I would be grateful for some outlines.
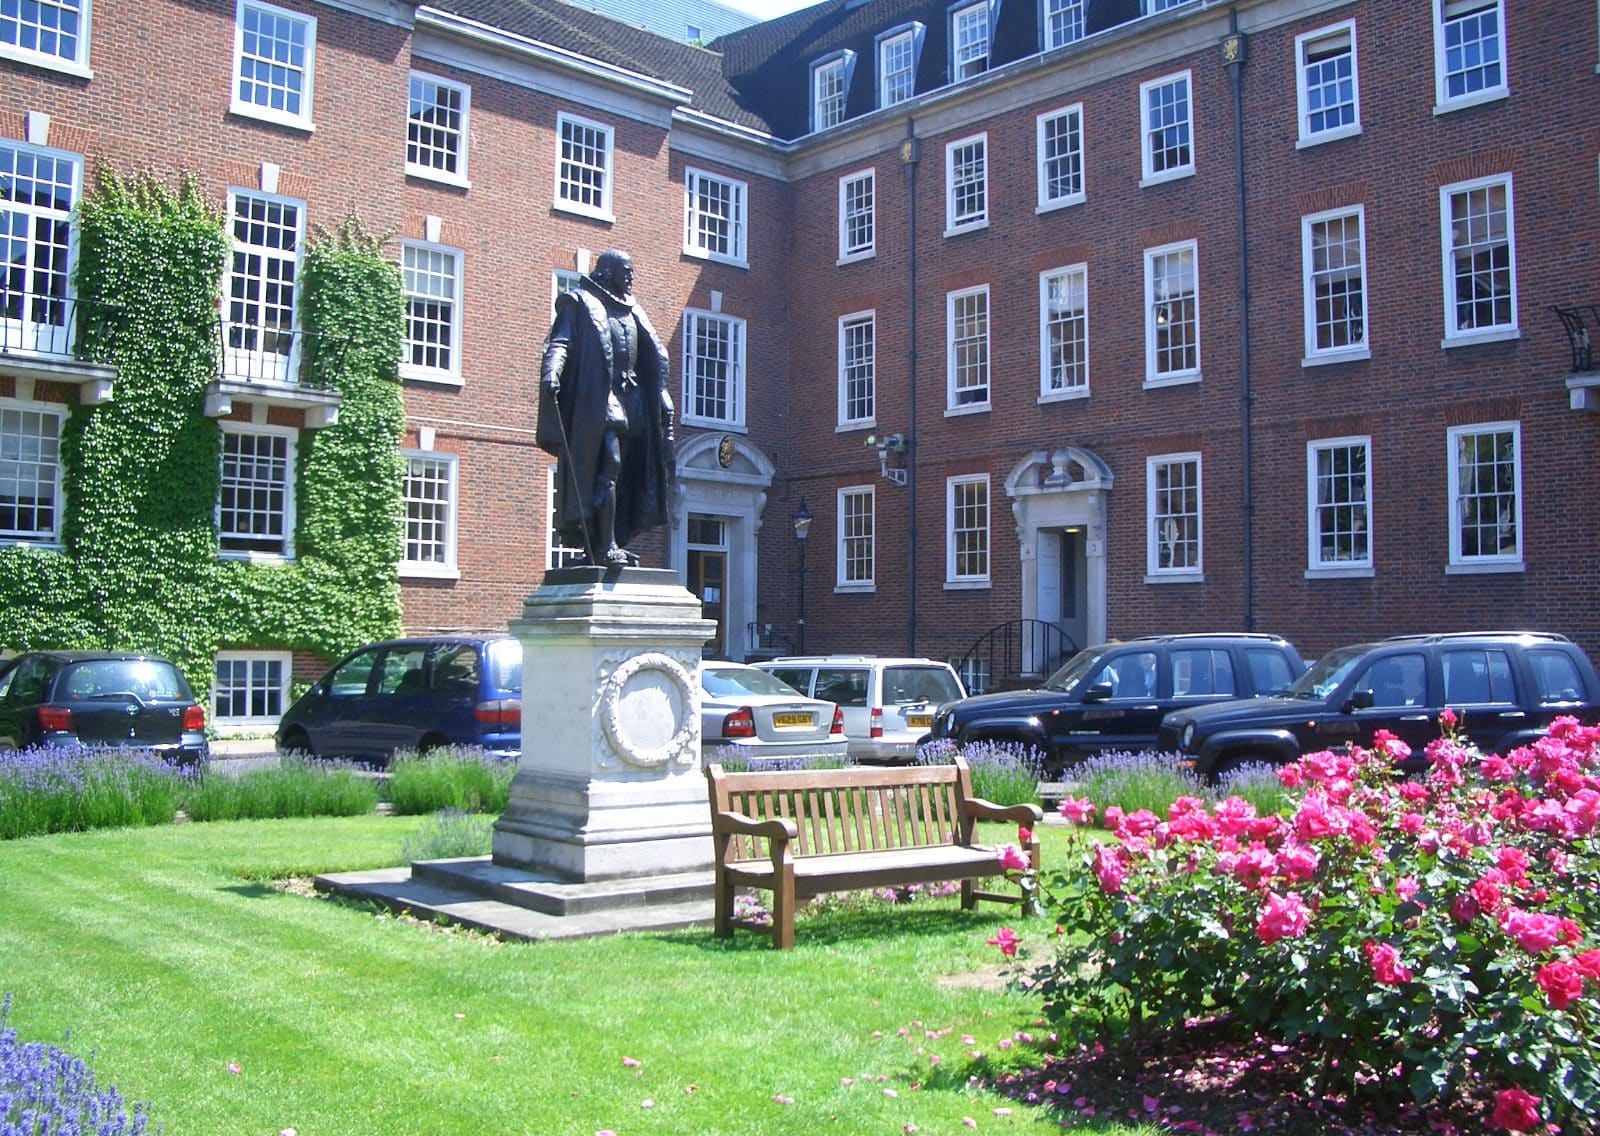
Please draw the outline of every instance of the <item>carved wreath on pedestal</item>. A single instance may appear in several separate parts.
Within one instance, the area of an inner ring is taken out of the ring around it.
[[[646,652],[626,658],[604,678],[599,697],[599,722],[614,754],[631,765],[653,770],[674,762],[693,765],[698,759],[695,731],[698,724],[695,693],[696,679],[680,661],[662,652]]]

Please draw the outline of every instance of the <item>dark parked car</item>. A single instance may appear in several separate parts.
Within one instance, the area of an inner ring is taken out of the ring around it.
[[[1162,716],[1175,709],[1284,690],[1306,667],[1294,647],[1284,639],[1266,634],[1215,633],[1139,637],[1089,648],[1076,654],[1039,688],[981,694],[939,708],[928,740],[948,739],[960,744],[978,741],[1011,742],[1033,747],[1045,755],[1045,772],[1051,776],[1094,754],[1119,751],[1138,752],[1154,748]]]
[[[283,714],[275,736],[279,750],[386,763],[400,749],[424,750],[447,745],[474,745],[508,758],[520,757],[522,652],[519,640],[503,636],[445,636],[387,641],[363,646],[338,663]]]
[[[167,760],[189,765],[205,763],[209,756],[204,708],[196,702],[183,674],[167,659],[136,653],[76,651],[39,651],[24,653],[0,665],[0,749],[20,749],[35,746],[125,746],[149,751]]]
[[[1556,717],[1569,714],[1588,724],[1600,720],[1600,680],[1585,653],[1562,635],[1527,632],[1487,632],[1400,636],[1336,649],[1322,658],[1280,698],[1230,702],[1174,712],[1161,725],[1159,749],[1177,752],[1202,775],[1211,778],[1247,762],[1289,763],[1305,753],[1352,743],[1370,747],[1377,729],[1390,731],[1413,750],[1405,769],[1414,772],[1425,766],[1424,746],[1441,734],[1439,715],[1447,706],[1459,715],[1464,736],[1485,753],[1502,753],[1542,736]]]

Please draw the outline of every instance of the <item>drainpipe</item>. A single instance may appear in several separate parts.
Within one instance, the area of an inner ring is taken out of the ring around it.
[[[1245,55],[1245,40],[1238,28],[1237,9],[1229,11],[1229,32],[1222,42],[1223,59],[1229,73],[1232,92],[1236,155],[1235,166],[1236,181],[1237,237],[1240,310],[1240,363],[1242,427],[1241,436],[1243,523],[1242,527],[1243,629],[1252,632],[1255,628],[1253,581],[1253,532],[1254,512],[1252,450],[1253,451],[1250,318],[1251,300],[1246,212],[1245,141],[1243,118],[1242,68]]]
[[[917,559],[918,537],[917,508],[917,292],[916,195],[920,142],[915,133],[914,119],[908,116],[906,135],[899,148],[900,158],[906,171],[907,190],[908,256],[907,308],[908,328],[907,356],[908,390],[908,418],[905,451],[907,479],[908,547],[906,637],[906,656],[917,657]]]

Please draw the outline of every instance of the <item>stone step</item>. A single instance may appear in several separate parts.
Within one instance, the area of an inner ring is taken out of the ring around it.
[[[588,882],[574,882],[496,864],[486,857],[415,861],[410,870],[415,879],[477,894],[488,898],[557,916],[582,915],[623,908],[651,907],[712,900],[714,879],[710,870]]]

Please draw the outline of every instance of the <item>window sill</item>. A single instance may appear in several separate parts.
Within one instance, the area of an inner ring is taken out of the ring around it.
[[[432,371],[403,365],[397,370],[402,381],[423,383],[460,388],[464,386],[463,377],[458,373],[454,374],[446,372]]]
[[[839,257],[836,261],[836,267],[868,260],[874,259],[877,251],[873,248],[862,251],[850,253]]]
[[[1086,200],[1086,193],[1080,192],[1058,200],[1039,202],[1035,210],[1036,215],[1058,211],[1076,205],[1084,204]]]
[[[988,401],[980,404],[965,405],[957,407],[947,407],[944,412],[944,417],[949,418],[991,412],[991,405]]]
[[[749,434],[748,427],[742,423],[734,423],[706,418],[690,416],[686,416],[681,421],[681,425],[692,426],[732,433]]]
[[[842,422],[835,426],[835,433],[845,433],[876,428],[876,418],[853,421]]]
[[[0,44],[0,57],[60,74],[83,79],[93,79],[93,72],[91,68],[76,61],[19,48],[6,44]]]
[[[942,235],[946,238],[954,237],[968,233],[985,230],[991,226],[989,221],[986,217],[980,220],[956,224],[948,224]]]
[[[41,551],[60,552],[64,547],[57,536],[52,536],[44,538],[34,539],[11,537],[0,539],[0,549],[33,549]]]
[[[316,128],[309,118],[284,114],[259,107],[254,104],[235,102],[230,107],[230,114],[310,134],[314,133]]]
[[[1090,397],[1090,390],[1086,386],[1081,388],[1072,388],[1056,391],[1042,392],[1036,401],[1041,405],[1045,404],[1077,401],[1086,399]]]
[[[1446,576],[1457,575],[1520,574],[1525,572],[1525,566],[1521,559],[1477,563],[1452,563],[1445,566]]]
[[[1309,567],[1304,574],[1304,578],[1311,580],[1349,579],[1370,579],[1375,577],[1375,569],[1370,565],[1326,566]]]
[[[1301,137],[1296,144],[1296,150],[1306,149],[1352,137],[1358,136],[1363,132],[1360,123],[1331,129],[1314,135]]]
[[[467,190],[471,188],[471,181],[466,177],[437,170],[431,167],[412,165],[405,166],[405,176],[456,188]]]
[[[1371,360],[1370,348],[1362,348],[1333,351],[1304,357],[1301,362],[1303,368],[1334,365]]]
[[[975,590],[987,590],[991,588],[991,584],[988,578],[975,579],[945,580],[943,587],[945,591]]]
[[[1439,343],[1442,349],[1447,349],[1515,340],[1519,340],[1521,336],[1520,329],[1515,326],[1465,332],[1454,335],[1448,335]]]
[[[697,248],[686,246],[682,250],[682,255],[698,260],[706,261],[743,269],[747,269],[750,267],[747,259],[739,258],[716,254]]]
[[[836,584],[833,590],[835,594],[871,594],[876,592],[875,582],[863,583]]]
[[[581,217],[602,222],[608,224],[614,224],[616,219],[614,214],[607,210],[595,209],[558,199],[552,203],[552,211]]]
[[[266,566],[293,564],[295,558],[292,554],[240,551],[220,550],[217,554],[219,560],[224,561],[258,564]]]
[[[1437,116],[1472,107],[1509,99],[1509,90],[1505,85],[1470,94],[1435,105],[1433,113]]]
[[[1187,166],[1143,177],[1138,183],[1139,188],[1145,188],[1183,179],[1193,177],[1195,173],[1195,168],[1192,164]]]
[[[459,569],[453,565],[446,565],[402,562],[398,566],[398,576],[402,579],[458,580],[462,577]]]
[[[1199,384],[1203,379],[1200,371],[1173,376],[1147,377],[1142,384],[1143,389],[1147,390],[1188,385]]]
[[[1202,571],[1176,571],[1171,573],[1148,574],[1144,577],[1143,582],[1148,585],[1157,585],[1202,584],[1206,581]]]

